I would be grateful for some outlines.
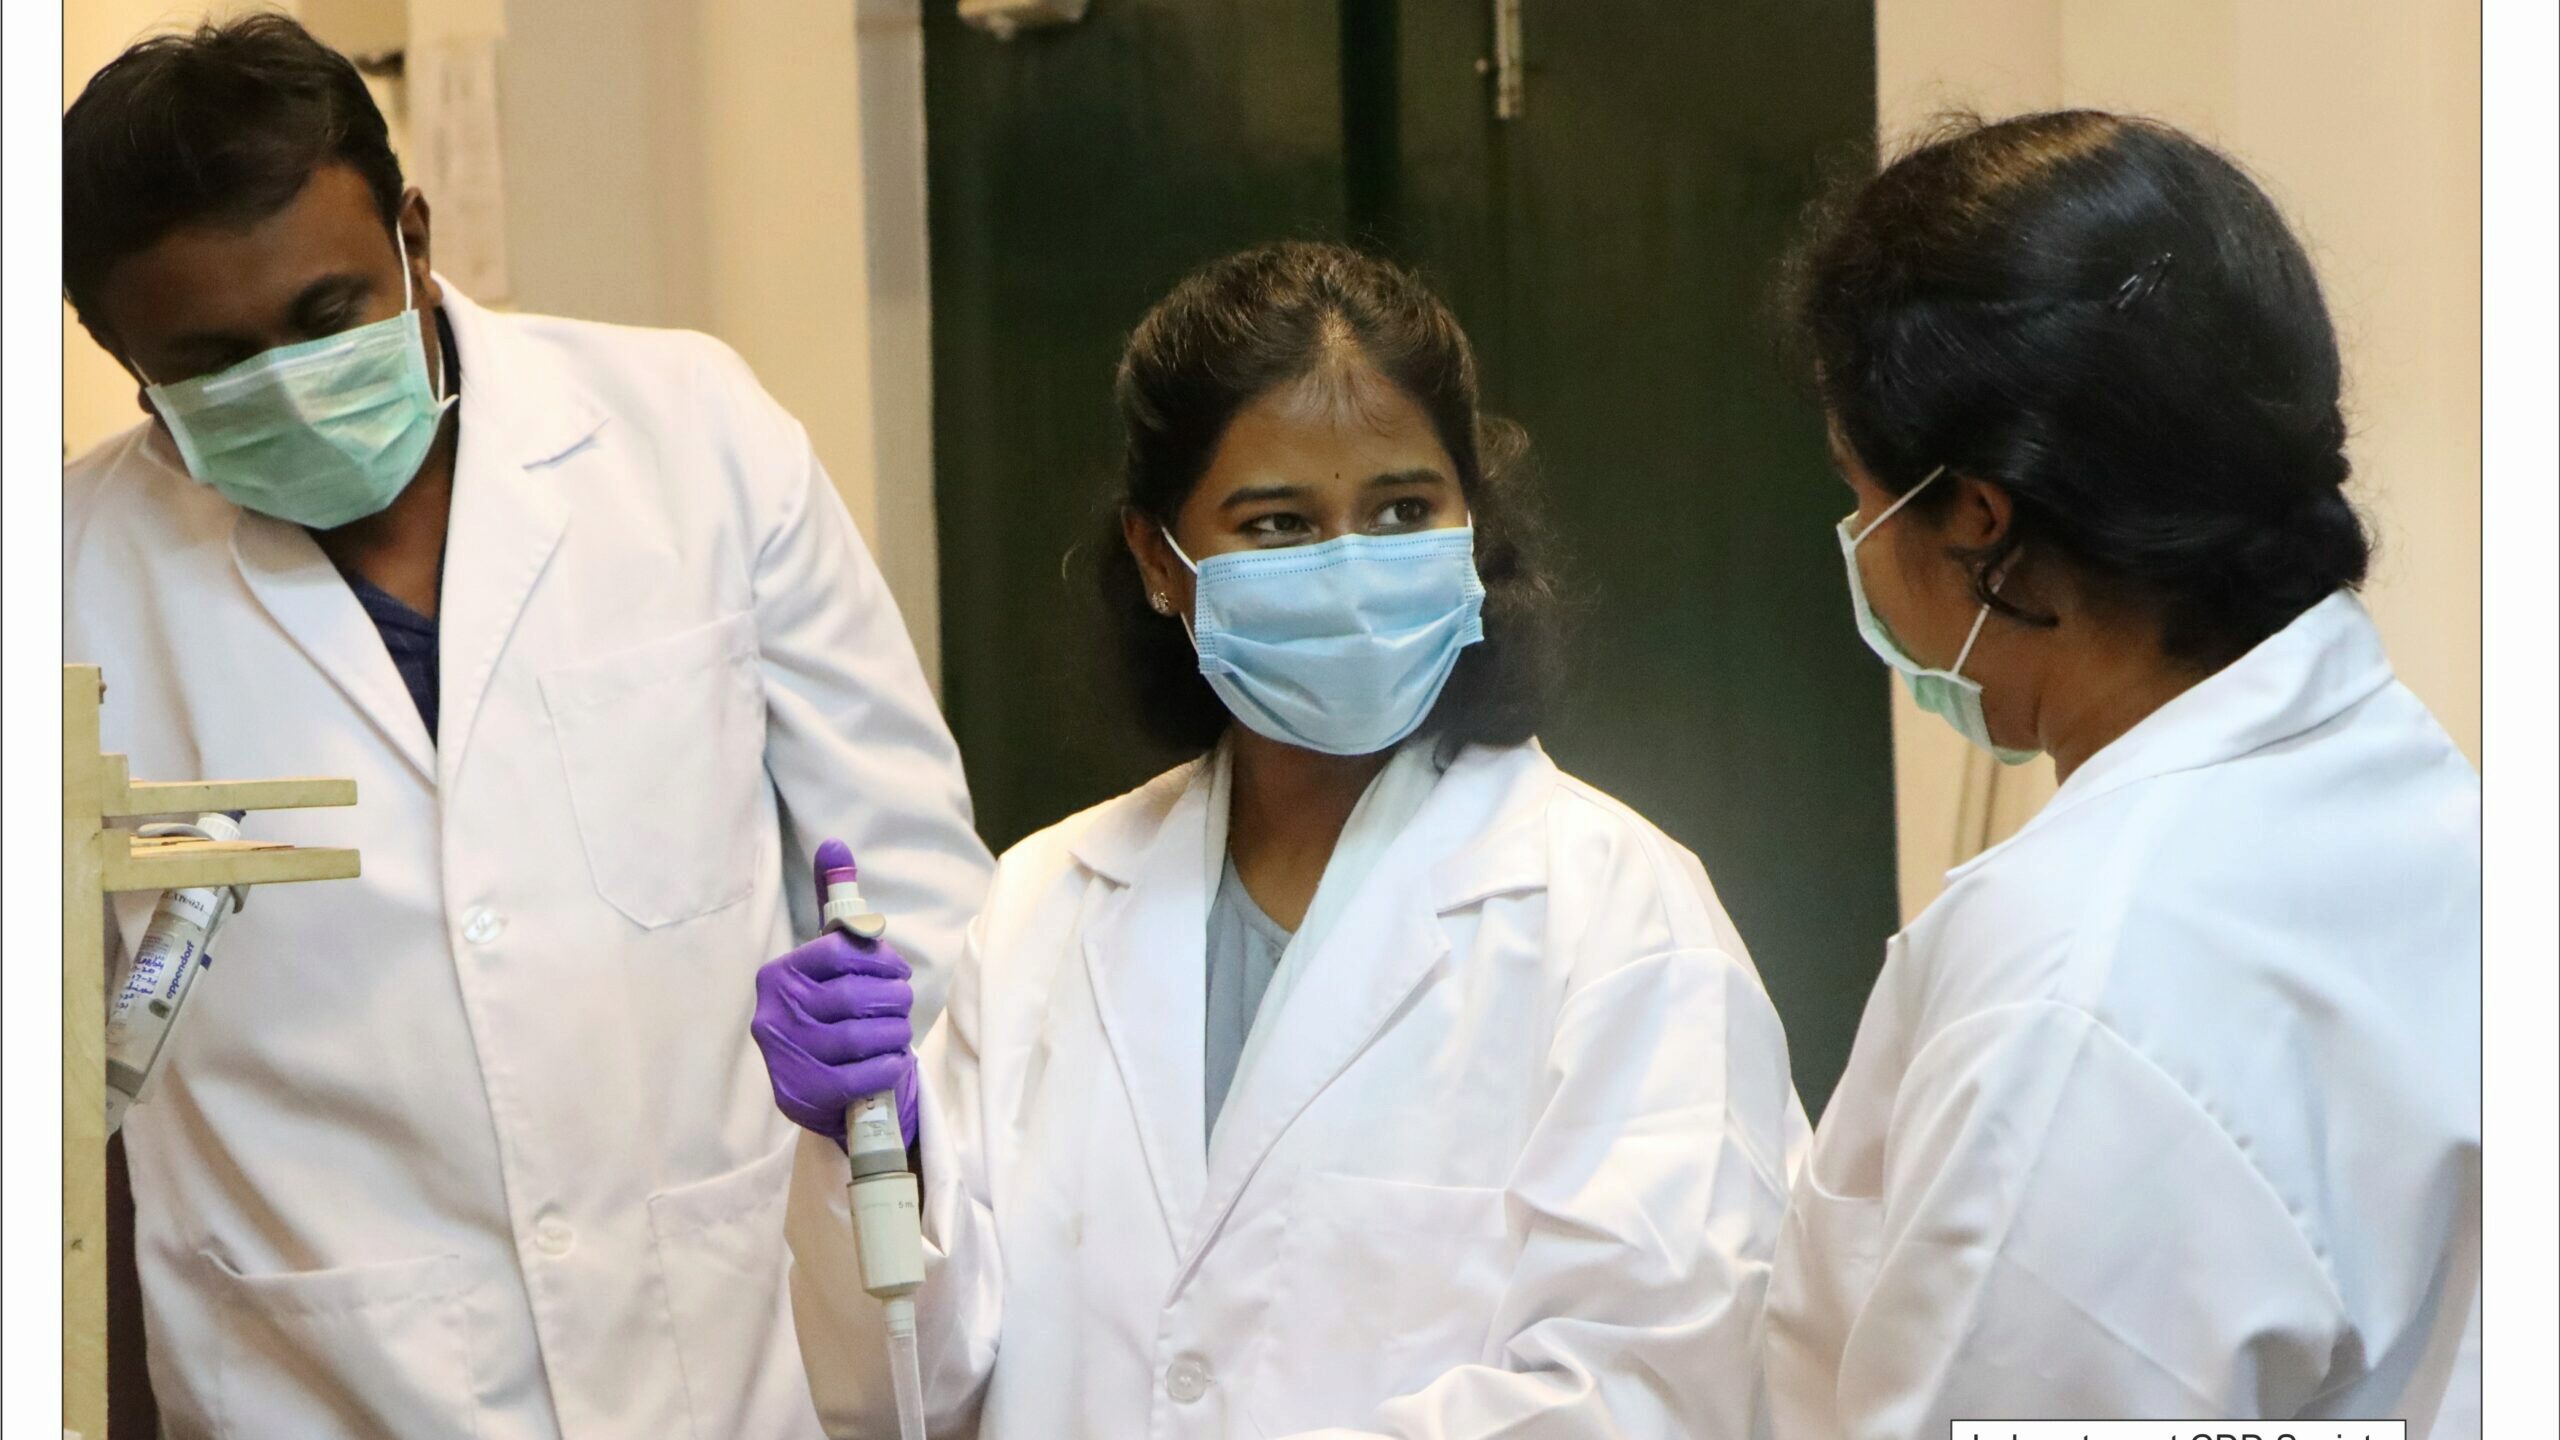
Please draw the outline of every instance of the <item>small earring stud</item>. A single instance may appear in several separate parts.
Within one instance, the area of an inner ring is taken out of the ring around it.
[[[1169,616],[1172,612],[1170,602],[1166,593],[1160,590],[1153,593],[1151,597],[1151,606],[1157,614]]]

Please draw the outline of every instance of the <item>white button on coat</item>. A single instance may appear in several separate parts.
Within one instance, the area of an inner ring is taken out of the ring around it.
[[[1213,1380],[1213,1371],[1204,1359],[1190,1354],[1176,1358],[1168,1368],[1166,1384],[1167,1393],[1176,1402],[1187,1405],[1196,1402],[1208,1392]]]
[[[556,1257],[567,1253],[574,1245],[574,1231],[567,1223],[555,1217],[549,1217],[538,1223],[536,1235],[537,1246],[545,1253]]]
[[[1806,1136],[1777,1016],[1696,859],[1617,802],[1561,774],[1536,746],[1469,750],[1454,759],[1302,962],[1204,1147],[1202,1074],[1209,788],[1192,765],[1024,841],[1004,858],[938,1024],[920,1049],[928,1280],[916,1298],[932,1429],[994,1440],[1094,1440],[1360,1433],[1430,1440],[1537,1435],[1742,1440],[1753,1424],[1759,1316],[1793,1156]],[[791,1213],[796,1313],[822,1415],[836,1436],[896,1434],[878,1305],[858,1288],[840,1151],[804,1140]]]
[[[2134,727],[2083,765],[2019,834],[1954,872],[1944,893],[1892,945],[1796,1193],[1771,1290],[1768,1380],[1780,1440],[1908,1440],[1980,1416],[2407,1418],[2411,1437],[2476,1440],[2478,1429],[2481,880],[2479,776],[2391,670],[2364,609],[2341,593]]]
[[[152,1376],[169,1433],[339,1440],[352,1434],[586,1440],[699,1435],[801,1440],[818,1430],[791,1327],[781,1232],[791,1141],[748,1031],[754,968],[815,930],[808,854],[829,833],[849,841],[931,1014],[987,875],[954,750],[887,590],[803,432],[727,348],[705,337],[484,312],[446,287],[443,308],[461,355],[460,436],[440,612],[441,715],[432,741],[376,630],[307,531],[238,509],[187,476],[163,433],[137,426],[64,474],[65,657],[105,667],[104,742],[143,779],[314,774],[355,778],[356,807],[252,814],[250,838],[361,849],[361,879],[278,889],[228,922],[219,972],[198,990],[150,1099],[127,1122]],[[535,1215],[557,1205],[578,1262],[524,1275],[549,1249]],[[150,907],[145,896],[120,919],[133,937]],[[474,963],[495,939],[511,963]]]

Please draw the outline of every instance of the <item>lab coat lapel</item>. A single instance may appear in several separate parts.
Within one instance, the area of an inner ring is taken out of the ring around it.
[[[1207,896],[1203,876],[1207,828],[1207,784],[1196,766],[1193,781],[1172,805],[1150,841],[1129,859],[1129,879],[1085,936],[1084,957],[1102,1026],[1129,1098],[1169,1237],[1178,1245],[1186,1222],[1197,1208],[1205,1184],[1203,1062]]]
[[[1488,897],[1546,885],[1546,834],[1538,823],[1557,775],[1554,764],[1532,739],[1525,747],[1469,748],[1456,759],[1317,947],[1289,963],[1307,963],[1276,1015],[1264,1017],[1274,1028],[1228,1097],[1208,1163],[1208,1190],[1182,1248],[1187,1274],[1290,1125],[1366,1049],[1449,957],[1449,930],[1441,917]]]
[[[443,782],[449,784],[466,757],[473,725],[508,639],[569,522],[570,509],[560,492],[558,469],[581,459],[584,445],[602,423],[603,413],[554,359],[523,344],[504,319],[477,307],[444,282],[444,314],[454,333],[462,371],[461,436],[449,526],[439,627],[441,702],[439,728]]]
[[[1312,952],[1290,961],[1305,964],[1254,1063],[1235,1078],[1209,1156],[1207,1190],[1182,1247],[1186,1266],[1195,1261],[1260,1165],[1297,1115],[1363,1051],[1410,994],[1446,958],[1450,947],[1423,879],[1408,858],[1381,865]]]
[[[1451,766],[1315,949],[1288,962],[1308,967],[1295,980],[1251,1066],[1237,1076],[1210,1150],[1206,1194],[1184,1245],[1186,1267],[1195,1262],[1259,1167],[1297,1116],[1366,1049],[1417,989],[1446,961],[1451,949],[1442,914],[1498,891],[1538,883],[1544,874],[1537,829],[1521,823],[1537,812],[1532,801],[1552,783],[1554,768],[1533,745],[1506,750],[1468,750]]]
[[[233,528],[231,540],[235,565],[260,605],[425,780],[433,780],[432,744],[423,720],[380,635],[342,576],[302,526],[244,510]]]

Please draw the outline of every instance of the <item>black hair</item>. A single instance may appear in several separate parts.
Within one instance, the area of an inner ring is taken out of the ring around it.
[[[1130,510],[1167,528],[1208,467],[1233,418],[1257,397],[1348,359],[1364,363],[1418,404],[1453,462],[1474,528],[1476,565],[1485,588],[1483,641],[1465,648],[1420,734],[1435,736],[1444,757],[1467,744],[1516,745],[1534,736],[1556,689],[1561,657],[1557,587],[1549,569],[1525,434],[1511,423],[1481,414],[1473,350],[1453,315],[1419,278],[1397,265],[1340,245],[1292,241],[1250,249],[1212,263],[1181,280],[1136,326],[1117,370],[1115,392],[1126,440],[1123,482],[1100,551],[1100,597],[1117,641],[1136,721],[1153,739],[1192,753],[1215,744],[1231,717],[1202,676],[1183,625],[1153,612],[1118,518]]]
[[[63,116],[64,283],[72,305],[93,319],[100,289],[114,266],[187,224],[255,222],[288,204],[325,163],[349,164],[363,176],[387,229],[396,225],[405,183],[382,116],[354,65],[284,14],[260,13],[183,33],[151,37],[134,44],[95,75]]]
[[[1784,296],[1821,398],[1857,461],[1890,493],[1903,494],[1941,467],[2002,486],[2013,500],[2013,523],[1991,548],[1963,553],[1980,599],[2012,618],[2049,626],[2054,618],[2002,599],[1994,589],[2014,557],[2059,556],[2078,578],[2157,617],[2166,655],[2208,669],[2229,662],[2368,570],[2370,540],[2342,488],[2349,475],[2338,344],[2312,265],[2273,202],[2231,158],[2164,124],[2094,111],[2065,111],[1987,123],[1964,115],[1944,120],[1881,171],[1818,204],[1794,255]],[[1948,502],[1943,487],[1913,502],[1924,509]]]

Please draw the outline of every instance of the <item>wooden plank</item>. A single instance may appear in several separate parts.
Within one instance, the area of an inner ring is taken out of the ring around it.
[[[355,849],[275,846],[198,841],[166,846],[127,840],[121,852],[114,845],[121,836],[109,834],[101,878],[104,890],[116,893],[213,886],[293,883],[358,877],[361,857]]]
[[[151,815],[354,806],[357,799],[356,783],[350,779],[308,777],[249,781],[126,782],[119,793],[107,796],[101,814],[110,819]]]
[[[64,1429],[94,1440],[106,1436],[107,1381],[104,1072],[104,928],[98,847],[100,674],[94,666],[64,666],[62,696],[62,912],[63,1200],[62,1307],[63,1326],[62,1421]]]

